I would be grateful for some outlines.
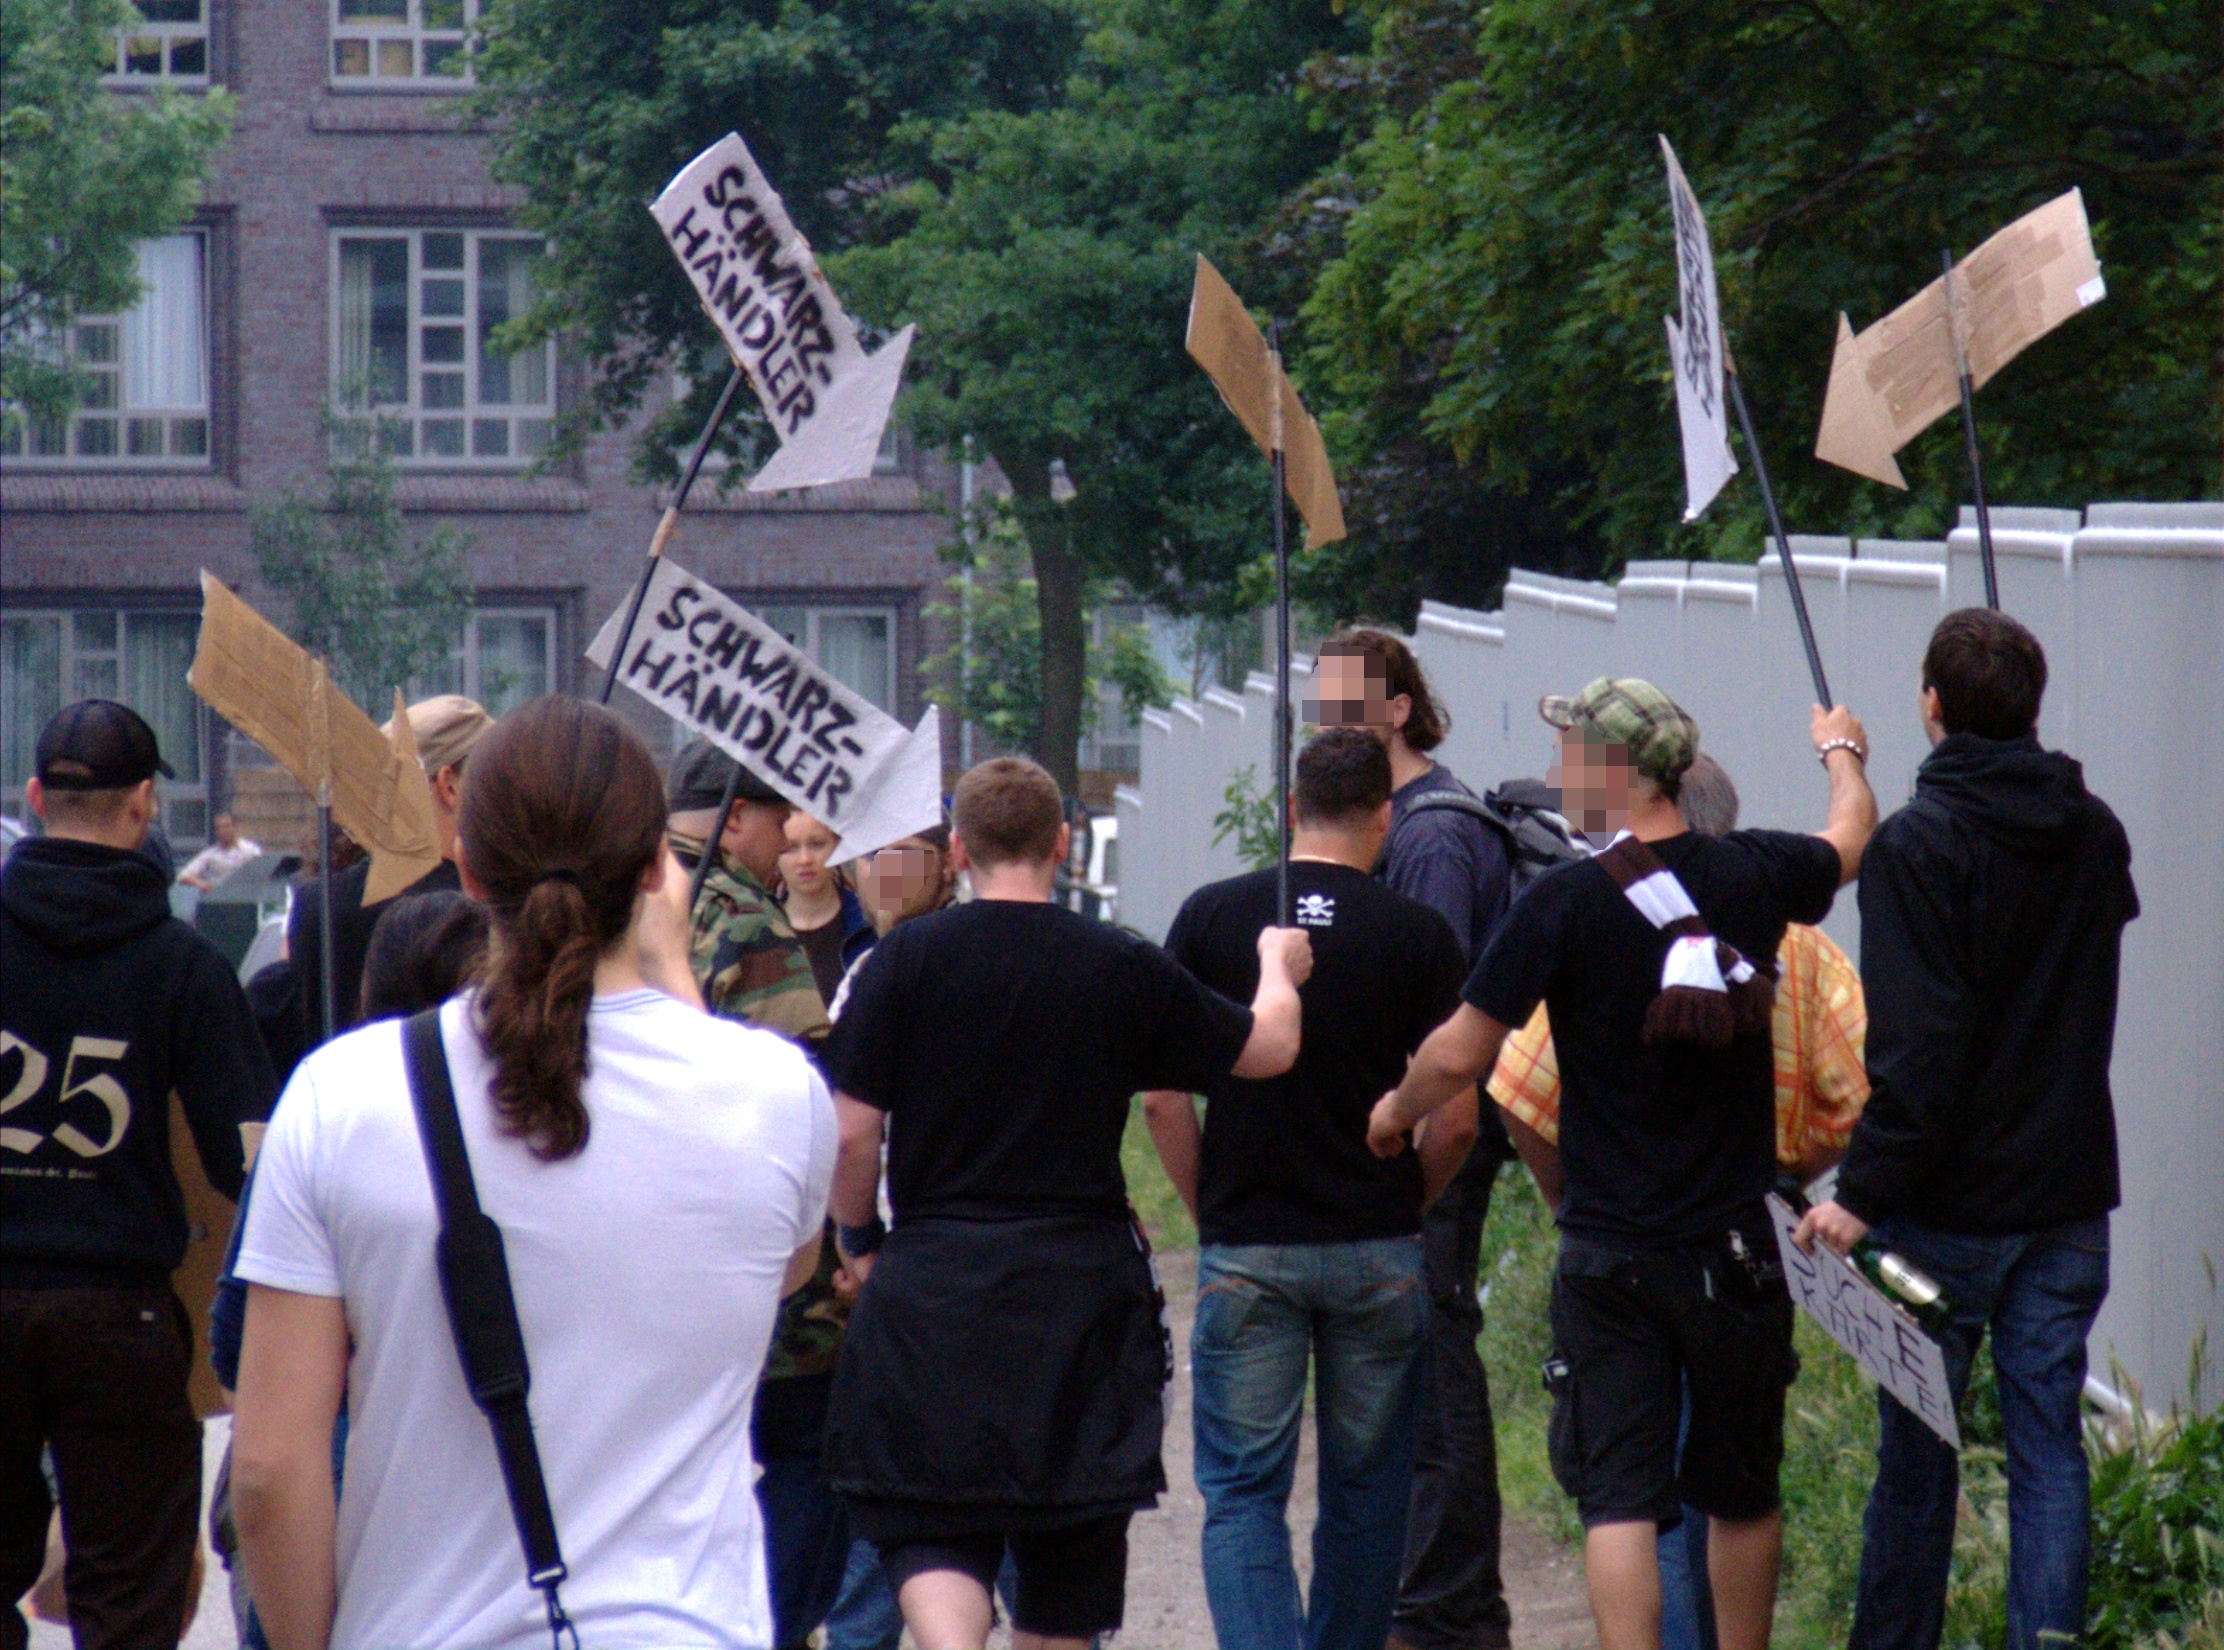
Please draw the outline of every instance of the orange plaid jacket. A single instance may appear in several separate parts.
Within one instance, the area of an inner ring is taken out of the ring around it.
[[[1793,1167],[1817,1149],[1842,1149],[1870,1094],[1863,1058],[1867,1019],[1860,977],[1842,950],[1816,928],[1790,925],[1778,952],[1780,974],[1773,1015],[1777,1157],[1782,1166]],[[1487,1086],[1493,1102],[1556,1145],[1561,1084],[1546,1009],[1541,1003],[1527,1024],[1507,1039]]]

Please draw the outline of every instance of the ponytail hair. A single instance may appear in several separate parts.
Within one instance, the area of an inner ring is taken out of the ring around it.
[[[493,1066],[491,1093],[505,1133],[524,1139],[543,1162],[573,1157],[585,1148],[591,1124],[580,1093],[588,1068],[587,1031],[595,965],[627,935],[640,882],[661,853],[666,814],[661,783],[642,739],[613,713],[575,698],[548,695],[505,715],[477,744],[465,769],[458,823],[461,857],[482,890],[493,922],[491,943],[476,1001],[476,1030]]]

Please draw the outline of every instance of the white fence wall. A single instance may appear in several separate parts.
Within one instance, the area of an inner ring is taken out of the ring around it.
[[[2040,735],[2084,761],[2090,785],[2116,809],[2129,832],[2145,912],[2128,932],[2113,1073],[2122,1146],[2125,1203],[2115,1220],[2113,1290],[2093,1342],[2098,1370],[2117,1360],[2155,1406],[2184,1391],[2189,1348],[2204,1323],[2224,1354],[2224,1323],[2202,1257],[2224,1264],[2224,747],[2224,505],[2097,504],[2084,512],[1996,509],[1995,544],[2003,604],[2041,637],[2052,671]],[[1544,775],[1552,737],[1533,709],[1541,693],[1573,691],[1598,674],[1642,675],[1671,691],[1700,723],[1703,744],[1735,777],[1747,824],[1811,830],[1821,822],[1826,787],[1805,735],[1811,691],[1781,572],[1771,558],[1758,567],[1639,561],[1614,587],[1517,572],[1497,614],[1424,604],[1414,643],[1453,720],[1443,759],[1479,790],[1513,777]],[[1833,695],[1863,717],[1872,739],[1871,779],[1885,811],[1905,803],[1926,744],[1914,712],[1921,650],[1940,615],[1983,599],[1975,532],[1966,522],[1943,544],[1805,537],[1792,542]],[[1237,769],[1270,775],[1272,680],[1255,676],[1240,697],[1218,692],[1145,719],[1140,785],[1120,793],[1122,920],[1160,938],[1189,890],[1240,869],[1232,843],[1213,845],[1214,821]],[[1856,903],[1849,889],[1825,927],[1858,955]]]

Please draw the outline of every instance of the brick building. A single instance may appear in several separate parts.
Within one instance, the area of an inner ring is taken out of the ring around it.
[[[158,84],[229,87],[239,115],[198,210],[179,233],[141,247],[146,297],[130,315],[78,318],[66,345],[95,390],[69,419],[9,428],[0,456],[0,810],[20,818],[37,730],[60,704],[91,693],[125,698],[155,723],[179,777],[165,786],[167,827],[181,848],[203,840],[211,810],[229,803],[253,757],[186,689],[203,567],[257,598],[247,547],[251,509],[288,492],[321,499],[325,448],[321,412],[360,387],[398,432],[399,497],[414,529],[448,521],[468,536],[476,605],[439,687],[472,693],[497,710],[543,691],[591,687],[583,645],[626,594],[666,496],[628,481],[629,435],[602,436],[574,464],[528,474],[582,373],[556,346],[502,358],[485,338],[526,300],[536,242],[512,228],[516,196],[488,179],[486,138],[457,124],[464,36],[479,0],[138,0],[147,24],[119,41],[115,96]],[[765,500],[699,483],[672,555],[795,637],[851,684],[910,722],[921,713],[926,604],[936,599],[953,482],[945,466],[892,435],[870,480]],[[669,724],[635,704],[645,732],[670,749]]]

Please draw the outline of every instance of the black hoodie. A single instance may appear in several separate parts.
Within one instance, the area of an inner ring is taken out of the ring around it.
[[[2106,1213],[2120,1202],[2116,1137],[2109,1081],[2122,930],[2139,912],[2126,835],[2110,808],[2086,790],[2078,762],[2041,749],[2034,735],[2004,742],[1955,733],[1940,742],[1918,771],[1914,800],[1882,824],[1863,857],[1859,893],[1872,1093],[1841,1170],[1836,1199],[1864,1221],[1900,1214],[1941,1229],[1977,1233],[2028,1233]]]
[[[269,1063],[237,980],[214,946],[168,911],[168,876],[142,853],[49,837],[21,842],[0,871],[0,1201],[0,1281],[11,1287],[150,1284],[168,1280],[189,1240],[183,1200],[170,1160],[169,1100],[179,1095],[209,1182],[236,1201],[244,1172],[240,1124],[268,1119],[274,1096]]]

